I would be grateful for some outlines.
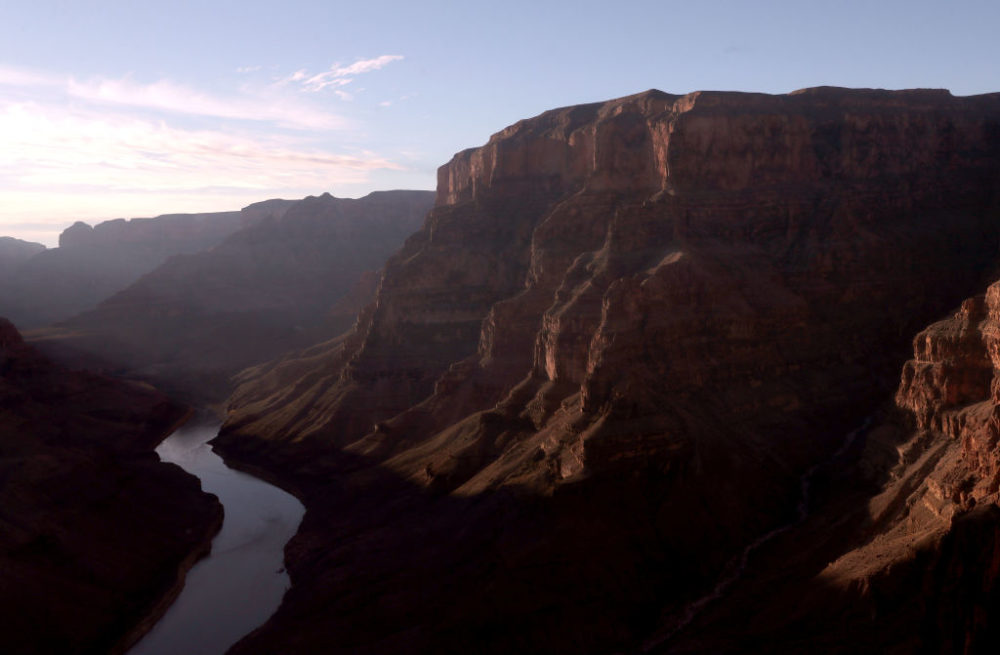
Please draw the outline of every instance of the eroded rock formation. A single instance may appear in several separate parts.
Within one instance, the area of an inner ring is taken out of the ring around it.
[[[181,573],[210,548],[211,539],[222,523],[222,509],[215,497],[202,493],[198,480],[172,465],[162,464],[152,450],[185,416],[187,411],[151,388],[57,367],[25,344],[12,324],[0,318],[0,642],[4,653],[121,653],[153,623],[179,589]]]
[[[394,652],[404,644],[415,652],[599,651],[638,647],[663,619],[706,590],[742,546],[795,514],[801,472],[892,391],[911,335],[975,289],[996,259],[1000,220],[1000,95],[959,98],[934,90],[895,92],[818,88],[783,96],[703,92],[678,97],[654,91],[608,102],[551,111],[498,132],[484,147],[460,153],[439,171],[437,203],[424,225],[385,266],[375,302],[362,312],[351,334],[244,374],[218,445],[234,461],[267,469],[305,497],[309,514],[289,552],[293,588],[277,616],[238,652],[320,648],[335,652]],[[982,382],[973,376],[957,385],[959,397]]]

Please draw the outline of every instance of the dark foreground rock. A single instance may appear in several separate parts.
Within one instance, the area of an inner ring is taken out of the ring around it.
[[[161,463],[152,448],[187,416],[187,411],[148,387],[56,367],[24,342],[12,324],[0,318],[0,651],[11,654],[90,653],[121,653],[152,624],[180,588],[183,572],[208,551],[222,520],[222,509],[215,497],[201,492],[198,480],[175,466]]]

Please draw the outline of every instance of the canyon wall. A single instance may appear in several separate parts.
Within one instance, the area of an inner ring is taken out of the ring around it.
[[[402,643],[423,651],[536,652],[561,646],[582,653],[639,645],[661,620],[710,587],[726,563],[757,536],[794,516],[801,474],[893,391],[911,335],[981,285],[996,264],[1000,221],[1000,95],[954,98],[945,90],[888,91],[817,88],[782,96],[712,92],[675,96],[653,91],[612,101],[554,110],[502,130],[481,148],[464,151],[440,169],[436,204],[425,224],[386,265],[375,298],[344,337],[243,373],[217,446],[234,463],[264,468],[305,497],[309,514],[289,553],[293,585],[282,611],[237,652],[323,647],[333,652],[391,652]],[[393,625],[399,632],[381,637],[364,625]]]

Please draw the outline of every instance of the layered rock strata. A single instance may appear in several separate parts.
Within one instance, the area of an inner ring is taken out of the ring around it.
[[[293,587],[282,610],[238,652],[320,647],[336,652],[392,652],[404,643],[414,651],[536,652],[557,647],[592,653],[640,643],[662,619],[711,586],[726,562],[757,536],[794,515],[801,472],[892,390],[909,336],[975,288],[996,261],[1000,211],[1000,95],[957,98],[942,90],[886,91],[818,88],[783,96],[703,92],[678,97],[654,91],[607,102],[551,111],[498,132],[484,147],[460,153],[440,170],[437,201],[425,224],[385,266],[375,302],[362,312],[351,334],[244,374],[218,445],[232,460],[267,469],[305,496],[309,514],[289,552]],[[395,628],[389,636],[376,634],[375,625]]]
[[[356,286],[361,275],[378,268],[420,226],[433,201],[433,192],[424,191],[377,192],[360,199],[335,198],[327,194],[298,201],[277,216],[255,221],[207,251],[174,257],[91,310],[53,327],[28,334],[33,343],[58,359],[151,382],[193,403],[220,402],[230,392],[229,377],[242,369],[318,341],[322,335],[340,333],[352,325],[354,317],[330,312]]]
[[[150,388],[56,367],[25,343],[10,322],[0,318],[0,642],[4,653],[121,653],[151,625],[181,587],[183,572],[210,548],[211,539],[222,523],[222,507],[214,497],[201,492],[198,480],[172,465],[161,464],[152,448],[186,417],[186,410]]]

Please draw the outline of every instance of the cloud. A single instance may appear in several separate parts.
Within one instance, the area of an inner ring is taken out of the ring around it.
[[[274,122],[284,127],[300,129],[343,129],[347,122],[341,117],[303,104],[299,101],[278,96],[256,96],[248,95],[228,97],[207,94],[167,80],[162,80],[149,84],[136,83],[129,79],[99,79],[83,82],[70,80],[67,85],[67,93],[72,97],[99,103],[137,107],[175,113],[233,119]]]
[[[330,87],[340,87],[351,83],[355,76],[379,70],[393,62],[405,59],[400,55],[382,55],[373,59],[359,60],[347,66],[335,64],[327,71],[310,76],[305,70],[298,71],[281,81],[281,83],[300,82],[305,90],[315,92]]]
[[[162,123],[121,115],[47,108],[34,104],[20,103],[0,108],[0,182],[0,189],[90,187],[120,191],[124,190],[155,191],[211,189],[279,189],[287,187],[327,188],[336,184],[364,182],[371,170],[403,168],[397,164],[372,153],[345,154],[329,152],[290,137],[237,134],[219,131],[178,129]]]
[[[56,87],[64,85],[67,78],[35,71],[0,66],[0,86],[33,87]]]

